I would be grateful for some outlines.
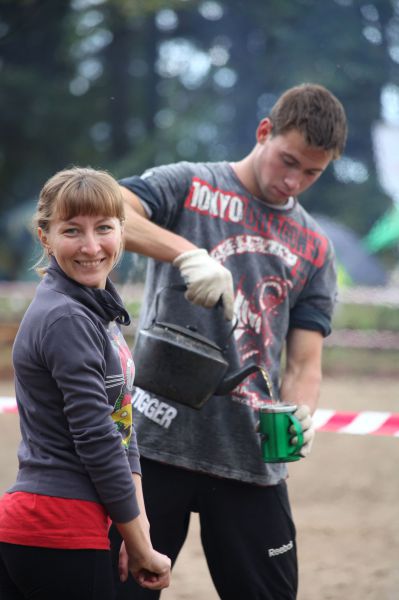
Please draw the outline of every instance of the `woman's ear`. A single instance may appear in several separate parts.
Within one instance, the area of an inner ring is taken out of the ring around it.
[[[39,240],[44,249],[49,253],[50,253],[50,247],[47,236],[46,232],[40,227],[38,227],[37,232]]]

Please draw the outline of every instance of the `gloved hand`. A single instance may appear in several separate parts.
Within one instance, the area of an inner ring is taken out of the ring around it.
[[[209,308],[214,306],[222,297],[225,318],[232,321],[234,314],[234,292],[232,275],[230,271],[209,255],[206,249],[195,249],[183,253],[176,257],[173,262],[174,266],[178,267],[187,287],[185,297],[194,304]]]
[[[315,434],[315,430],[312,417],[310,411],[309,407],[306,405],[299,405],[293,414],[297,418],[300,423],[302,427],[303,435],[303,444],[300,453],[301,456],[304,457],[308,456],[311,450]],[[290,442],[294,445],[297,443],[297,436],[295,435]],[[290,432],[295,434],[295,430],[294,426],[290,426]]]

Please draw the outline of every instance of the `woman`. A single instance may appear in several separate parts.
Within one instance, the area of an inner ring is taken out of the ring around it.
[[[129,570],[142,587],[160,589],[169,585],[170,559],[152,548],[142,494],[139,457],[132,421],[131,398],[134,370],[132,358],[120,331],[120,325],[129,324],[129,317],[108,275],[119,259],[123,245],[123,203],[117,183],[108,173],[86,168],[74,168],[56,173],[41,190],[35,221],[38,237],[49,260],[47,266],[38,269],[44,276],[22,321],[13,348],[16,393],[22,439],[18,453],[19,467],[16,482],[0,500],[0,597],[4,600],[36,599],[41,600],[111,600],[114,594],[108,535],[110,519],[114,522],[124,540],[119,567],[121,579],[125,581]]]

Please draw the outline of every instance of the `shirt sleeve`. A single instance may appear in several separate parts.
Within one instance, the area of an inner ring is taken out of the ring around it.
[[[133,176],[119,180],[119,184],[125,187],[134,193],[141,199],[145,209],[151,220],[157,224],[166,228],[171,228],[181,210],[191,184],[192,171],[188,163],[183,162],[175,164],[157,167],[147,170],[140,176]]]
[[[120,435],[116,429],[111,416],[112,408],[109,404],[105,388],[105,363],[104,352],[105,342],[95,324],[85,316],[72,314],[61,318],[51,325],[43,340],[42,352],[45,363],[63,396],[64,404],[64,412],[73,441],[75,450],[84,466],[102,502],[113,520],[126,523],[140,513],[135,494],[135,488],[127,455],[122,445]]]
[[[336,303],[337,293],[335,258],[331,251],[323,267],[317,270],[302,291],[297,302],[290,312],[290,318],[289,327],[309,330],[318,331],[326,338],[331,332],[331,321],[334,308]]]
[[[140,462],[140,456],[138,448],[137,438],[134,423],[134,414],[133,419],[131,436],[129,444],[128,457],[131,472],[141,475],[142,473]]]

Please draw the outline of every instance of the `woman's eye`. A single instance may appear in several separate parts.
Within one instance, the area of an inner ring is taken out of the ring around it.
[[[100,225],[99,228],[98,228],[100,232],[107,232],[111,230],[112,230],[112,226],[108,224],[104,224]]]
[[[77,233],[77,229],[75,228],[66,228],[68,229],[64,230],[64,234],[69,235],[75,235]]]

